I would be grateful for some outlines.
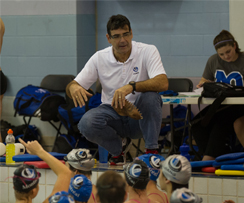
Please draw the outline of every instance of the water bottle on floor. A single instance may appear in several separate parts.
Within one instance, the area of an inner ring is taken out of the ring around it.
[[[13,164],[16,162],[12,160],[14,159],[12,159],[15,154],[15,144],[14,146],[15,141],[15,137],[14,137],[12,129],[9,129],[7,133],[9,134],[7,135],[5,140],[6,144],[6,164]]]

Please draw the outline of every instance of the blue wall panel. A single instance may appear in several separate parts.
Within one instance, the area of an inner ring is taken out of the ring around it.
[[[1,66],[5,74],[8,78],[8,83],[9,83],[6,95],[15,95],[20,88],[28,84],[39,85],[43,77],[49,74],[71,74],[76,75],[83,67],[88,58],[95,52],[95,47],[96,43],[95,36],[95,14],[80,14],[76,15],[38,15],[2,16],[6,30],[4,37],[1,58]]]
[[[10,83],[6,95],[15,95],[18,89],[27,84],[39,85],[43,77],[48,74],[72,74],[76,75],[83,67],[89,58],[96,50],[96,42],[99,50],[109,46],[106,37],[106,25],[110,16],[116,14],[122,14],[127,16],[130,20],[134,36],[134,40],[156,45],[159,51],[168,76],[171,77],[183,76],[188,77],[201,77],[204,68],[208,57],[215,52],[212,42],[214,37],[223,29],[229,29],[229,0],[223,0],[219,1],[213,0],[180,0],[174,1],[170,0],[156,1],[117,1],[97,1],[97,34],[96,30],[95,3],[91,1],[66,2],[57,7],[57,2],[39,2],[26,5],[24,1],[20,1],[16,4],[9,2],[4,2],[3,7],[5,6],[2,18],[6,27],[1,57],[1,66],[8,78]],[[48,9],[44,9],[46,4],[49,5]]]
[[[205,67],[208,57],[215,53],[215,52],[212,42],[215,36],[223,29],[229,29],[229,0],[223,0],[219,1],[213,0],[206,1],[202,0],[184,0],[170,1],[165,0],[163,1],[98,1],[97,4],[98,26],[98,50],[108,46],[108,43],[105,37],[106,31],[106,23],[111,15],[122,14],[128,17],[131,23],[134,37],[133,40],[156,45],[161,55],[164,66],[169,77],[201,77],[203,71]]]

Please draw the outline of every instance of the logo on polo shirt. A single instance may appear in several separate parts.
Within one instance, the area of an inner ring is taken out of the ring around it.
[[[133,75],[136,74],[140,73],[138,72],[139,68],[138,67],[134,67],[133,70]]]

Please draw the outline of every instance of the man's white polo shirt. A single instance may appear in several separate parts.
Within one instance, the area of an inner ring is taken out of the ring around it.
[[[150,45],[133,41],[132,44],[132,51],[130,56],[127,61],[123,63],[116,60],[113,53],[112,46],[104,49],[97,52],[92,56],[78,75],[75,79],[84,89],[89,89],[92,84],[99,78],[102,86],[102,104],[111,104],[115,90],[116,90],[132,81],[138,82],[139,81],[143,81],[154,77],[160,74],[166,74],[161,59],[160,55],[157,49],[154,45]],[[136,95],[130,94],[125,97],[133,104],[137,97],[141,93],[137,92],[136,91]]]

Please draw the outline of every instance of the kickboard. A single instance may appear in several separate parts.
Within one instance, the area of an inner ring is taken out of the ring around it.
[[[220,156],[215,159],[215,161],[219,162],[221,161],[234,160],[242,158],[244,158],[244,152],[237,152],[239,153],[235,153],[225,154]]]
[[[213,167],[219,167],[223,165],[228,165],[243,164],[244,162],[244,158],[239,158],[241,159],[231,160],[219,162],[216,162],[216,160],[213,164]]]
[[[244,171],[244,167],[243,164],[238,164],[240,165],[222,165],[221,168],[223,170],[235,170]]]
[[[23,163],[29,165],[34,165],[36,167],[40,169],[46,169],[50,168],[48,164],[46,162],[42,161],[27,161]],[[60,160],[61,162],[65,164],[65,161],[64,160]]]
[[[43,161],[36,155],[27,154],[23,154],[21,155],[17,155],[13,156],[13,160],[17,162],[33,161]],[[60,160],[61,160],[68,154],[64,154],[55,152],[49,152],[49,154],[50,154],[56,158]]]
[[[214,167],[203,167],[202,170],[202,172],[211,173],[215,173],[216,170],[218,170]]]
[[[2,157],[0,157],[0,162],[6,162],[6,157],[4,156]]]
[[[223,170],[219,169],[215,171],[216,176],[217,175],[221,175],[234,176],[244,176],[244,171],[240,171],[236,170],[237,171],[233,170]]]
[[[212,165],[214,161],[215,160],[212,160],[208,161],[196,161],[190,162],[191,166],[193,167],[191,168],[198,168],[211,166],[212,168]]]

